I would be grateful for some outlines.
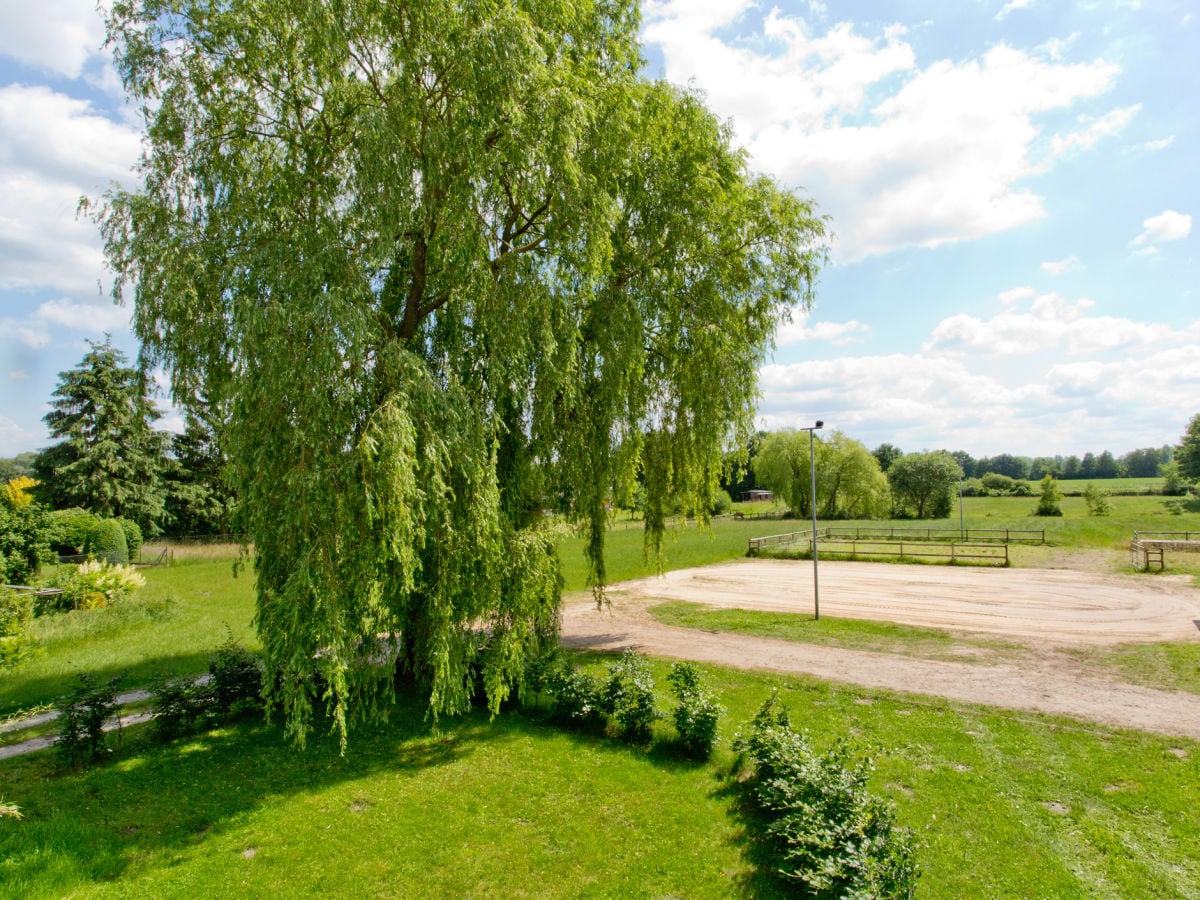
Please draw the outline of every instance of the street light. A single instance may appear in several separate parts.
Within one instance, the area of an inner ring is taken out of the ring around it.
[[[817,420],[813,427],[798,429],[809,432],[810,438],[810,467],[811,483],[810,504],[812,515],[812,554],[813,564],[815,621],[820,619],[819,608],[818,553],[817,522],[817,501],[815,467],[815,445],[814,432],[824,426],[823,421]]]

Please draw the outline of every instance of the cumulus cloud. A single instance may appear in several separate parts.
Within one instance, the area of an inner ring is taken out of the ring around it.
[[[118,334],[130,330],[130,310],[99,298],[96,303],[81,303],[65,298],[42,302],[28,317],[0,319],[0,327],[30,350],[36,350],[49,346],[56,336],[65,333],[74,333],[97,338],[104,333]]]
[[[1141,149],[1151,152],[1155,152],[1163,150],[1171,146],[1175,140],[1175,135],[1173,134],[1164,138],[1146,142],[1140,145]]]
[[[1093,302],[1020,287],[1004,293],[999,312],[988,319],[959,314],[941,321],[931,332],[920,352],[771,364],[759,370],[763,399],[759,414],[763,428],[793,427],[818,417],[872,447],[886,441],[907,449],[962,449],[977,456],[1006,452],[1029,454],[1078,453],[1106,446],[1116,451],[1173,442],[1179,435],[1160,432],[1164,421],[1184,424],[1194,412],[1190,405],[1200,389],[1200,324],[1180,328],[1096,314]]]
[[[810,322],[810,315],[801,315],[791,322],[781,325],[776,338],[777,345],[783,347],[811,341],[825,341],[837,346],[848,344],[860,339],[870,330],[868,326],[855,320],[844,322]]]
[[[1043,262],[1040,267],[1044,271],[1052,275],[1056,276],[1082,268],[1079,259],[1073,255],[1060,260]]]
[[[10,457],[27,450],[44,439],[44,432],[25,429],[16,422],[6,416],[0,415],[0,456]]]
[[[717,18],[708,2],[694,13],[690,4],[674,3],[647,7],[644,40],[661,48],[668,79],[700,87],[716,112],[732,119],[736,137],[750,152],[756,166],[812,194],[834,221],[836,259],[850,261],[904,247],[927,247],[985,236],[1027,224],[1045,216],[1043,200],[1022,181],[1045,170],[1066,153],[1083,151],[1121,128],[1138,108],[1115,109],[1056,138],[1045,134],[1047,115],[1067,111],[1111,88],[1119,68],[1108,62],[1061,63],[1044,51],[1025,52],[1000,43],[976,58],[935,61],[921,68],[903,27],[892,25],[871,36],[844,22],[824,29],[774,8],[754,21],[748,3],[729,4]],[[722,29],[736,21],[744,40],[726,38]]]
[[[1155,244],[1168,241],[1183,239],[1191,233],[1192,215],[1180,213],[1174,210],[1168,210],[1159,215],[1148,218],[1143,222],[1143,232],[1136,237],[1133,242],[1134,246],[1153,248],[1146,252],[1156,252]]]
[[[0,289],[48,287],[73,293],[94,292],[103,267],[98,235],[95,226],[76,217],[80,196],[99,194],[111,181],[127,179],[140,150],[140,135],[134,127],[113,121],[95,110],[88,101],[69,97],[42,86],[8,85],[0,88]]]
[[[102,18],[93,0],[41,0],[37,3],[15,2],[0,4],[0,52],[26,64],[65,78],[78,78],[89,61],[99,55],[105,38]]]

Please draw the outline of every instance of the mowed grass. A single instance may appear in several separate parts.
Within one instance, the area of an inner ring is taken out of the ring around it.
[[[554,729],[534,713],[509,710],[490,723],[483,711],[431,727],[420,701],[401,699],[388,726],[355,731],[348,756],[339,758],[335,741],[318,736],[303,753],[286,746],[277,727],[252,720],[163,747],[149,745],[135,728],[112,763],[76,772],[57,772],[50,753],[0,762],[5,800],[19,804],[26,818],[0,827],[0,894],[7,896],[305,896],[776,896],[780,886],[759,869],[728,774],[734,761],[728,740],[774,689],[819,747],[847,736],[877,756],[872,789],[896,802],[898,822],[913,829],[923,870],[918,893],[925,897],[1192,897],[1200,893],[1200,864],[1194,844],[1200,829],[1200,744],[794,677],[703,667],[727,709],[718,756],[705,765],[682,763],[661,742],[650,750]],[[653,663],[661,691],[667,663]],[[600,670],[609,660],[595,656],[587,664]],[[670,725],[659,723],[658,737],[669,740]]]

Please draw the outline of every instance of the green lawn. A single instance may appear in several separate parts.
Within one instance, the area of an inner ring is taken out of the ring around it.
[[[553,729],[529,714],[509,710],[492,723],[481,713],[430,728],[420,704],[402,700],[388,726],[355,732],[348,757],[338,758],[335,740],[317,739],[302,753],[289,750],[275,727],[250,721],[161,748],[144,744],[133,731],[112,763],[73,773],[56,773],[50,753],[0,763],[6,800],[19,804],[27,818],[0,826],[0,894],[13,897],[84,896],[304,895],[529,896],[771,896],[777,887],[755,869],[730,783],[728,739],[775,687],[819,746],[848,735],[865,747],[880,748],[872,789],[895,800],[898,821],[916,833],[923,897],[1080,896],[1191,897],[1200,892],[1200,864],[1194,844],[1200,829],[1200,745],[1046,718],[787,677],[708,667],[704,671],[728,708],[719,755],[708,765],[683,764],[662,749],[644,750]],[[661,689],[666,664],[654,664]]]

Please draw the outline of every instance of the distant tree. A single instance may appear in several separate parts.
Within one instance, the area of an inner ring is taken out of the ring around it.
[[[20,477],[31,477],[34,473],[34,465],[37,455],[35,451],[27,451],[10,458],[0,458],[0,483],[4,483]]]
[[[1142,448],[1130,451],[1122,456],[1118,462],[1119,467],[1127,477],[1145,478],[1158,476],[1160,467],[1169,461],[1169,456],[1164,455],[1162,448]]]
[[[1070,455],[1064,460],[1063,471],[1063,479],[1075,479],[1081,477],[1081,462],[1078,456]]]
[[[878,462],[880,470],[885,473],[887,472],[893,462],[904,455],[902,451],[897,447],[889,443],[884,443],[876,447],[872,452]]]
[[[1096,456],[1091,452],[1086,452],[1083,457],[1079,469],[1078,477],[1087,479],[1096,477]]]
[[[1063,462],[1061,458],[1049,457],[1036,457],[1031,462],[1028,477],[1031,479],[1040,479],[1048,474],[1056,478],[1061,476],[1063,469]]]
[[[976,474],[981,476],[990,472],[1009,476],[1014,479],[1024,479],[1029,477],[1029,459],[1008,454],[1001,454],[994,457],[979,460],[979,466],[984,469]]]
[[[233,495],[226,482],[224,472],[226,461],[220,450],[214,428],[207,420],[206,414],[189,411],[185,413],[185,431],[172,437],[170,457],[165,472],[168,531],[177,535],[227,533],[230,529],[230,517],[234,506]]]
[[[1163,479],[1162,493],[1167,496],[1182,496],[1187,492],[1186,481],[1182,475],[1178,460],[1174,460],[1160,467],[1160,474]]]
[[[1110,451],[1106,450],[1096,457],[1095,466],[1095,477],[1107,479],[1121,477],[1121,471],[1114,456]]]
[[[891,487],[895,507],[900,511],[911,514],[918,518],[947,516],[952,506],[954,485],[963,475],[963,470],[947,451],[935,451],[930,453],[919,453],[909,454],[894,462],[887,474]]]
[[[149,397],[148,378],[127,364],[124,354],[107,339],[100,345],[92,341],[78,368],[60,373],[60,383],[52,396],[50,412],[44,417],[52,436],[62,440],[39,454],[34,466],[42,483],[38,491],[56,508],[82,507],[103,518],[126,517],[138,523],[143,529],[155,534],[163,512],[164,489],[161,481],[166,435],[151,426],[161,415]]]
[[[823,518],[870,518],[887,514],[889,485],[877,457],[862,444],[836,430],[831,433],[818,452],[818,493],[820,500],[820,513]]]
[[[1190,481],[1200,480],[1200,414],[1196,414],[1190,421],[1175,452],[1175,458],[1181,476]]]
[[[1034,514],[1040,516],[1061,516],[1062,512],[1059,502],[1063,495],[1058,491],[1056,479],[1049,475],[1045,475],[1041,480],[1039,501]]]
[[[42,559],[49,553],[48,525],[44,509],[31,499],[25,503],[24,491],[0,492],[0,583],[26,584],[38,573]]]
[[[967,452],[960,450],[955,450],[950,454],[961,467],[966,477],[981,476],[986,473],[976,471],[977,467],[977,461]]]
[[[766,434],[752,463],[754,475],[758,484],[784,499],[795,516],[810,516],[811,510],[810,435],[806,432],[788,429]]]
[[[753,461],[767,432],[759,430],[752,435],[744,448],[725,455],[719,486],[728,492],[734,500],[740,499],[743,494],[758,487],[753,468]]]

